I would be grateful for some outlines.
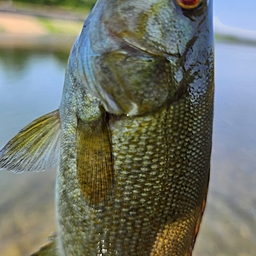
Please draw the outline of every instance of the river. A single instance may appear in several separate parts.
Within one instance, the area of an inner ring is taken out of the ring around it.
[[[228,44],[217,42],[216,47],[216,88],[212,161],[211,176],[207,206],[193,255],[198,256],[249,256],[256,255],[256,129],[256,68],[255,64],[256,56],[256,48],[244,45]],[[67,54],[61,55],[44,52],[0,51],[0,145],[4,144],[23,127],[37,117],[58,108],[61,96],[67,57]],[[55,169],[39,173],[24,173],[20,175],[4,172],[0,172],[0,255],[26,256],[46,243],[46,237],[55,232],[54,193]]]

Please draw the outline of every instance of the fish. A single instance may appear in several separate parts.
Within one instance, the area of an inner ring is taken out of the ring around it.
[[[210,161],[211,157],[214,91],[214,46],[212,22],[212,0],[99,0],[92,9],[70,53],[66,70],[63,93],[59,109],[40,117],[24,128],[0,150],[0,169],[18,173],[26,171],[43,171],[58,165],[56,181],[56,200],[57,234],[50,243],[31,255],[45,255],[90,256],[94,255],[165,256],[178,256],[191,255],[205,207],[210,173]]]

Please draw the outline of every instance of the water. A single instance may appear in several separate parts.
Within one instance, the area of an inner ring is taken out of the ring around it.
[[[256,52],[256,48],[236,45],[221,44],[216,43],[216,79],[215,110],[213,144],[212,163],[211,179],[207,207],[196,246],[195,251],[195,255],[239,256],[256,255],[256,170],[256,137],[255,133],[256,127],[256,88],[255,84],[256,80],[256,70],[255,66]]]
[[[59,55],[41,52],[30,52],[4,51],[0,51],[0,144],[1,146],[5,143],[22,128],[34,119],[46,113],[58,108],[61,96],[64,79],[64,73],[68,54]],[[54,197],[55,171],[50,169],[49,171],[37,173],[24,173],[20,175],[16,175],[12,173],[1,172],[0,177],[0,219],[0,255],[17,256],[26,256],[39,249],[39,247],[46,243],[46,239],[52,232],[56,231],[55,222]]]
[[[248,256],[256,255],[256,137],[255,133],[256,127],[256,70],[255,66],[256,48],[239,45],[232,45],[216,43],[216,84],[214,130],[211,179],[207,206],[194,252],[194,256]],[[36,117],[58,108],[62,90],[67,55],[59,56],[48,53],[24,52],[0,52],[0,145],[4,144],[20,129]],[[0,249],[1,255],[27,255],[38,248],[46,242],[46,237],[56,230],[54,210],[54,187],[55,171],[51,170],[40,173],[26,173],[19,175],[2,172],[0,177]]]

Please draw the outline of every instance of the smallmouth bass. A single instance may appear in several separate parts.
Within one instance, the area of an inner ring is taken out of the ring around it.
[[[120,255],[139,256],[190,255],[198,232],[206,200],[210,166],[213,108],[214,80],[213,36],[212,21],[212,1],[202,0],[128,0],[101,0],[96,3],[71,51],[66,72],[62,101],[59,109],[37,119],[23,129],[0,150],[0,169],[18,172],[48,169],[59,164],[56,185],[56,198],[58,231],[56,240],[33,255]]]

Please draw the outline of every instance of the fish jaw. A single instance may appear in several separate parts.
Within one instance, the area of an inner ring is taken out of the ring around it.
[[[79,40],[79,46],[77,50],[77,55],[78,72],[80,77],[88,87],[91,94],[100,99],[107,112],[115,114],[125,114],[130,116],[147,114],[160,108],[168,102],[177,100],[177,94],[180,89],[180,80],[176,80],[177,77],[187,77],[187,66],[198,65],[200,57],[200,62],[205,61],[199,56],[203,56],[199,51],[203,52],[212,47],[211,32],[207,28],[211,25],[209,17],[211,11],[206,0],[204,6],[198,10],[188,12],[179,7],[175,1],[140,1],[139,5],[136,1],[99,1],[85,25]],[[193,44],[198,41],[202,43],[199,48]],[[136,111],[133,110],[136,105]]]
[[[112,0],[108,1],[98,1],[90,20],[90,24],[93,29],[89,31],[92,47],[95,52],[104,53],[117,50],[122,47],[121,40],[136,48],[154,55],[182,55],[186,48],[187,43],[193,38],[198,29],[198,25],[204,17],[198,10],[185,16],[184,10],[179,7],[176,1],[162,0],[142,0],[139,2],[135,0],[126,1],[118,0]]]

